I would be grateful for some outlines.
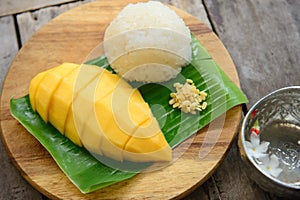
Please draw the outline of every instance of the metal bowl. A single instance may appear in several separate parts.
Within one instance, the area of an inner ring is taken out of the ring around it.
[[[261,99],[249,110],[243,121],[238,142],[240,153],[245,165],[250,178],[251,178],[263,189],[269,192],[285,197],[296,198],[300,198],[300,86],[291,86],[274,91]]]

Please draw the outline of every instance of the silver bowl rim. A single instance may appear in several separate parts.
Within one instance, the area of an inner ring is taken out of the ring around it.
[[[290,90],[299,90],[299,94],[300,92],[300,86],[289,86],[287,87],[281,88],[274,91],[270,93],[263,97],[254,104],[248,111],[246,115],[243,120],[241,128],[241,139],[242,147],[244,151],[246,154],[247,159],[249,159],[252,165],[261,173],[266,177],[272,181],[282,186],[294,189],[300,190],[300,184],[298,185],[293,184],[284,182],[277,179],[270,175],[259,167],[257,163],[255,162],[253,158],[248,155],[247,150],[245,147],[245,131],[246,123],[248,120],[251,114],[260,104],[274,95],[278,93],[279,93]]]

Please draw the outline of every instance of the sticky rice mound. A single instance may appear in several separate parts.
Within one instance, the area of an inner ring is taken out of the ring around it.
[[[183,21],[173,10],[159,2],[150,1],[146,3],[129,4],[119,13],[106,29],[104,37],[104,52],[111,66],[116,72],[129,81],[150,82],[164,82],[176,77],[181,70],[191,59],[191,45],[190,47],[191,38],[190,31]]]

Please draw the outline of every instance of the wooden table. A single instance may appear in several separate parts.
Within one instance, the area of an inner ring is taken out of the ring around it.
[[[236,0],[232,1],[216,0],[163,0],[162,2],[171,4],[197,17],[209,26],[220,38],[233,58],[238,71],[242,89],[249,98],[248,108],[252,106],[258,99],[272,91],[285,86],[300,85],[300,2],[296,0]],[[8,0],[2,0],[0,14],[0,36],[1,40],[0,51],[1,60],[0,65],[0,90],[6,74],[13,59],[17,52],[32,34],[45,23],[57,15],[71,8],[90,1],[56,0],[46,4],[42,1],[36,0],[35,4],[15,1],[11,5]],[[237,148],[235,140],[224,161],[211,178],[184,199],[280,199],[274,195],[263,191],[247,176],[247,169],[244,169]],[[12,163],[6,152],[5,147],[0,143],[0,199],[46,199],[43,195],[39,193],[24,180]]]

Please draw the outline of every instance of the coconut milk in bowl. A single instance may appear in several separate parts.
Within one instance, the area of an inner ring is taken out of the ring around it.
[[[300,86],[292,86],[277,90],[264,97],[252,107],[244,118],[239,137],[239,148],[241,156],[247,168],[249,176],[263,189],[281,196],[293,198],[300,197]]]

